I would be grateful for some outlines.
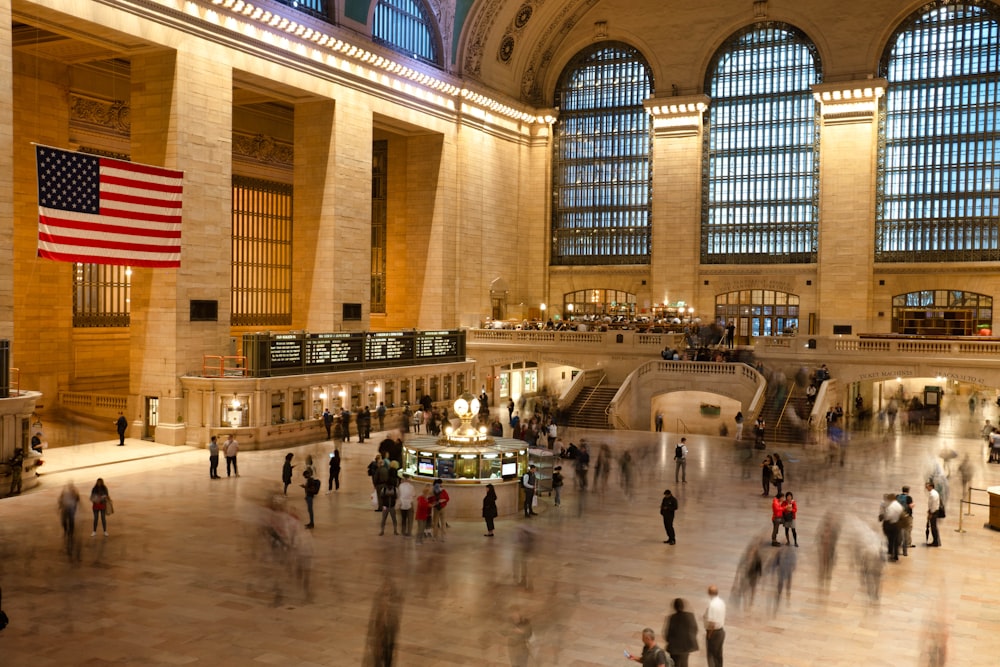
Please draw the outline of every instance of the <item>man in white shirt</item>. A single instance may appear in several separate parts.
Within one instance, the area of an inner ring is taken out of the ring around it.
[[[709,667],[723,667],[723,646],[725,638],[725,621],[726,607],[724,602],[718,595],[717,585],[711,585],[707,588],[710,600],[703,617],[704,626],[706,631],[706,651],[707,663]]]
[[[402,478],[398,488],[398,502],[401,518],[401,531],[404,536],[410,536],[412,531],[413,519],[413,504],[415,497],[415,489],[413,485],[406,476]]]
[[[675,448],[675,483],[686,483],[686,460],[688,453],[688,449],[686,443],[686,438],[682,437],[680,443]]]
[[[925,486],[928,492],[928,508],[927,515],[932,541],[928,546],[933,547],[940,547],[941,543],[937,525],[938,513],[941,507],[940,495],[931,482],[927,482]]]
[[[237,460],[237,456],[239,449],[239,444],[230,433],[227,440],[224,444],[224,454],[226,459],[227,477],[231,477],[231,471],[236,477],[240,476],[238,471]]]
[[[896,494],[884,494],[885,507],[881,514],[884,535],[886,535],[888,548],[888,561],[894,562],[899,560],[900,540],[900,527],[899,523],[904,511],[903,507],[896,498]]]

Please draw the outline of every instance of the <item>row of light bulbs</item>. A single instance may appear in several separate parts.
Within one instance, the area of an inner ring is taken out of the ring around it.
[[[502,116],[527,123],[554,123],[556,118],[552,115],[537,115],[519,110],[483,94],[447,82],[367,50],[264,9],[244,0],[212,0],[213,4],[285,33],[311,42],[391,74],[408,79],[417,84],[450,96],[458,95],[469,102]]]

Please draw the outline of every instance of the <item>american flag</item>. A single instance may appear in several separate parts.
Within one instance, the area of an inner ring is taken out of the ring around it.
[[[59,261],[151,267],[180,267],[183,172],[130,162],[36,145],[39,215],[38,256]]]

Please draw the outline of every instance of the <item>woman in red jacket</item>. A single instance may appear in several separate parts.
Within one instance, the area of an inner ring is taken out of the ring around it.
[[[795,521],[797,513],[797,504],[791,492],[785,493],[785,499],[782,505],[782,519],[786,540],[786,545],[789,545],[789,529],[791,531],[795,546],[798,547]]]
[[[777,541],[777,537],[779,528],[782,524],[783,516],[783,500],[782,495],[779,493],[775,495],[772,501],[772,523],[771,546],[780,546],[780,542]]]
[[[417,524],[417,542],[422,543],[424,537],[428,532],[430,528],[430,522],[431,512],[434,496],[432,487],[427,486],[417,499],[415,517]]]

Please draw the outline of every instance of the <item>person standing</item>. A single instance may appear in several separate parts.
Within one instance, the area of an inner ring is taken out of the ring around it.
[[[128,424],[123,412],[120,411],[117,419],[115,423],[120,442],[118,446],[125,446],[125,436]]]
[[[731,350],[734,346],[735,338],[735,333],[736,327],[734,321],[730,320],[726,328],[726,335],[727,345]]]
[[[780,542],[777,541],[778,532],[779,528],[782,524],[783,518],[783,496],[778,492],[772,500],[772,523],[771,546],[780,546]]]
[[[676,544],[673,524],[675,513],[678,508],[678,502],[669,489],[664,491],[663,497],[661,502],[660,513],[663,519],[663,523],[666,533],[668,539],[663,542],[670,545]]]
[[[654,425],[655,423],[655,432],[662,432],[663,426],[663,416],[662,412],[657,412],[655,416]]]
[[[213,435],[210,439],[209,446],[208,444],[210,467],[210,479],[219,479],[220,477],[218,473],[219,459],[219,446],[217,440],[217,436]]]
[[[522,477],[522,484],[525,496],[523,509],[525,518],[538,514],[533,510],[533,503],[535,495],[535,490],[537,481],[536,472],[536,467],[533,463]]]
[[[8,496],[20,495],[22,487],[22,480],[24,453],[22,449],[18,446],[15,450],[8,464],[11,472],[11,481]]]
[[[285,455],[284,463],[282,469],[283,494],[287,497],[287,488],[292,484],[292,475],[294,466],[291,462],[294,454],[290,452]]]
[[[723,652],[725,637],[725,621],[726,607],[724,602],[719,596],[716,584],[708,587],[709,602],[703,617],[704,626],[706,631],[706,654],[708,667],[723,667]]]
[[[654,631],[650,628],[644,628],[642,632],[642,639],[643,647],[641,655],[637,656],[626,651],[626,657],[630,660],[639,663],[644,667],[672,667],[673,663],[668,663],[668,659],[665,651],[660,647],[656,645]]]
[[[378,419],[379,429],[380,432],[384,431],[384,420],[386,413],[386,407],[383,400],[381,401],[376,409],[376,414]]]
[[[417,503],[415,515],[417,535],[417,542],[422,543],[425,536],[429,535],[432,506],[434,498],[434,493],[431,486],[426,486],[423,491],[417,498]]]
[[[784,464],[779,454],[776,451],[772,456],[773,463],[772,470],[772,481],[777,489],[777,493],[781,496],[785,473]]]
[[[552,479],[552,485],[555,495],[554,505],[557,507],[561,506],[561,490],[564,484],[564,478],[561,472],[562,468],[561,466],[555,466],[553,470]]]
[[[903,507],[903,513],[900,520],[900,538],[903,556],[908,556],[908,548],[916,546],[912,542],[913,510],[914,504],[913,498],[909,494],[909,486],[904,485],[901,489],[901,493],[897,495],[897,500]]]
[[[735,431],[735,440],[738,441],[742,440],[743,427],[744,423],[744,417],[742,411],[738,411],[735,417],[735,422],[736,426]]]
[[[937,523],[941,507],[940,495],[931,482],[928,482],[924,485],[928,492],[928,502],[927,519],[932,541],[928,546],[935,547],[940,547],[941,543]]]
[[[762,475],[761,482],[763,490],[762,496],[770,496],[770,485],[772,473],[773,460],[771,456],[769,455],[763,459],[761,466],[761,473]]]
[[[432,531],[434,538],[443,541],[447,527],[445,510],[450,500],[450,497],[440,478],[435,480],[432,489]]]
[[[789,538],[789,530],[791,532],[795,547],[799,546],[797,540],[797,533],[795,521],[797,516],[797,504],[793,496],[792,492],[787,492],[782,507],[782,520],[786,541],[786,545],[790,545]]]
[[[346,406],[342,408],[340,415],[341,417],[341,422],[343,442],[350,442],[350,431],[351,413]]]
[[[230,477],[231,471],[237,478],[240,476],[238,471],[237,458],[239,448],[239,444],[232,434],[228,434],[227,440],[224,444],[224,454],[226,459],[227,469],[227,477]]]
[[[497,495],[492,484],[488,484],[486,493],[483,500],[482,511],[482,515],[485,521],[488,532],[484,536],[490,537],[494,536],[494,519],[498,516],[497,501]]]
[[[686,482],[686,461],[688,453],[688,449],[686,443],[686,438],[682,436],[680,443],[675,446],[675,483]]]
[[[508,423],[513,425],[513,416],[515,405],[513,399],[509,398],[507,405],[508,417]]]
[[[667,652],[674,663],[675,667],[688,667],[689,654],[699,650],[697,638],[698,627],[696,618],[692,612],[685,611],[686,603],[682,598],[675,598],[673,602],[674,613],[670,615],[664,626],[663,634]]]
[[[308,529],[314,529],[314,511],[313,506],[314,498],[319,492],[321,484],[318,478],[314,476],[311,469],[307,467],[303,472],[305,483],[301,485],[305,491],[305,499],[310,522],[304,526]]]
[[[329,466],[329,470],[328,493],[331,493],[334,489],[339,490],[339,478],[341,470],[341,459],[339,449],[335,449],[330,455]]]
[[[398,489],[398,503],[401,522],[401,531],[403,535],[408,537],[412,534],[413,520],[413,505],[415,497],[415,489],[413,485],[407,477],[402,477]]]
[[[896,562],[899,558],[899,549],[900,539],[899,522],[903,513],[903,507],[898,501],[895,494],[890,493],[884,495],[884,508],[880,514],[883,530],[887,540],[888,558],[889,562]]]
[[[91,537],[96,536],[97,527],[99,517],[102,524],[104,536],[108,536],[106,515],[111,501],[108,489],[103,479],[98,478],[90,494],[90,500],[92,504],[93,516],[93,527]]]
[[[326,439],[329,440],[332,438],[332,429],[334,421],[334,417],[328,408],[325,408],[322,417],[323,422],[327,435]]]
[[[382,512],[379,536],[384,535],[386,521],[387,517],[391,517],[393,526],[393,535],[399,535],[396,513],[397,487],[395,484],[388,483],[381,486],[379,492],[379,502]]]

